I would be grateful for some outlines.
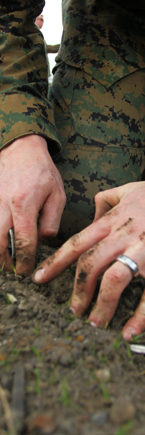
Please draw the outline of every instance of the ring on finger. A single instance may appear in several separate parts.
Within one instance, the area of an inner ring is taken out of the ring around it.
[[[139,269],[137,263],[136,263],[129,257],[125,255],[121,255],[117,257],[116,261],[119,261],[129,268],[132,272],[134,276],[139,272]]]

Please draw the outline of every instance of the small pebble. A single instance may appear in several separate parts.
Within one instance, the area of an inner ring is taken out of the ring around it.
[[[7,320],[11,318],[15,315],[16,311],[16,307],[13,305],[9,305],[7,306],[6,306],[3,312],[2,317],[2,321]]]
[[[72,359],[76,361],[80,358],[81,354],[81,351],[79,349],[75,348],[73,348],[71,352]]]
[[[111,376],[110,370],[107,368],[103,368],[105,369],[101,369],[95,370],[95,373],[98,379],[105,382],[105,381],[109,381]]]
[[[129,420],[130,420],[134,417],[135,409],[133,405],[129,399],[124,398],[126,397],[116,398],[114,405],[112,407],[110,414],[110,420],[115,424],[122,424]]]
[[[109,413],[107,412],[99,412],[101,413],[96,413],[92,414],[91,421],[99,425],[99,426],[103,426],[107,421],[109,417]]]
[[[59,347],[55,350],[52,353],[51,358],[51,362],[55,363],[53,364],[57,364],[59,363],[63,366],[68,367],[70,366],[72,362],[72,358],[70,352],[69,352],[64,349],[65,348],[61,346]]]
[[[59,321],[59,327],[63,330],[67,328],[68,324],[68,322],[64,319],[60,318]]]
[[[67,331],[72,333],[79,330],[80,329],[82,329],[83,325],[82,321],[78,319],[76,319],[72,321],[69,325],[67,329]]]

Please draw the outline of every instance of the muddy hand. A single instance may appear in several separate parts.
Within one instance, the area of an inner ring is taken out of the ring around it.
[[[34,268],[35,260],[35,256],[38,239],[42,240],[45,236],[53,236],[57,234],[59,227],[61,217],[65,203],[65,195],[61,178],[48,152],[46,141],[41,137],[36,135],[32,135],[21,138],[15,141],[9,146],[1,150],[0,155],[0,267],[5,266],[6,270],[12,270],[12,260],[8,249],[8,232],[13,226],[15,238],[16,271],[25,275],[30,275]],[[39,228],[37,228],[37,220],[39,212]]]
[[[71,307],[75,314],[83,314],[88,307],[93,297],[96,286],[98,276],[104,272],[97,301],[90,315],[89,319],[93,326],[104,325],[112,319],[118,303],[121,294],[134,276],[130,268],[116,260],[119,255],[124,254],[132,259],[138,265],[139,273],[145,278],[145,182],[139,182],[137,183],[131,183],[114,189],[99,193],[95,198],[96,206],[96,212],[94,222],[88,227],[80,233],[74,236],[63,245],[54,256],[50,257],[42,263],[41,268],[33,275],[36,282],[43,283],[51,280],[64,270],[67,267],[79,258],[77,268],[73,293]],[[123,330],[123,336],[129,340],[132,335],[141,333],[145,328],[145,292],[133,317],[128,321]]]

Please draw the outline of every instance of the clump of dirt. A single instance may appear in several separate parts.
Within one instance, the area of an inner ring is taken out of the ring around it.
[[[118,435],[123,434],[144,435],[145,419],[144,405],[145,383],[145,362],[144,355],[131,353],[129,346],[121,337],[120,333],[123,326],[136,309],[144,288],[144,280],[140,278],[134,279],[122,295],[114,317],[107,329],[96,329],[91,327],[87,321],[86,315],[83,319],[75,318],[70,311],[68,301],[72,293],[75,270],[75,266],[72,266],[51,283],[39,286],[33,283],[30,278],[25,278],[2,272],[0,276],[0,435],[16,435],[21,434],[44,435],[48,434],[65,435]],[[55,251],[54,249],[44,245],[38,250],[37,263],[41,262]],[[144,334],[139,341],[145,343]],[[99,288],[99,282],[95,293],[97,294]]]

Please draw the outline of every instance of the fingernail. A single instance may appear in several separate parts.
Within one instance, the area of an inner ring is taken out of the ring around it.
[[[124,331],[123,334],[123,338],[127,340],[131,339],[133,335],[136,335],[134,328],[130,327],[130,328]]]
[[[75,309],[72,307],[70,307],[69,311],[73,313],[74,315],[75,313]]]
[[[42,269],[37,270],[33,277],[33,281],[34,280],[37,282],[41,282],[41,281],[43,278],[45,273],[45,269],[41,268]]]
[[[91,321],[93,322],[90,322],[90,324],[92,327],[96,327],[98,326],[94,323],[96,322]]]

